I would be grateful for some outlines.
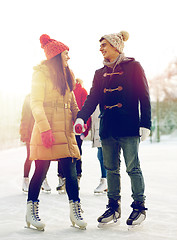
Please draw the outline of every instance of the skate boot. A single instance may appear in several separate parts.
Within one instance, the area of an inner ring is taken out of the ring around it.
[[[44,231],[45,224],[42,222],[38,215],[38,209],[39,201],[34,201],[36,202],[30,201],[27,202],[27,207],[26,218],[27,228],[30,228],[30,225],[34,226],[37,230]]]
[[[51,193],[51,189],[47,181],[47,178],[45,178],[42,184],[41,189],[44,190],[44,191],[49,193],[50,191]]]
[[[94,193],[103,193],[107,192],[107,179],[106,178],[102,178],[101,177],[100,182],[98,186],[94,191]]]
[[[81,205],[79,201],[75,201],[75,203],[72,199],[69,203],[70,205],[70,219],[74,227],[76,224],[79,228],[83,230],[86,229],[87,224],[83,219],[81,215],[81,211],[82,212],[84,211],[81,209]]]
[[[65,185],[65,178],[63,178],[59,176],[58,179],[59,177],[59,183],[57,187],[56,186],[56,190],[59,192],[57,193],[65,193],[66,192]]]
[[[149,209],[145,208],[144,202],[136,201],[134,201],[131,205],[131,206],[133,209],[133,210],[126,222],[128,226],[129,225],[138,225],[142,223],[142,221],[144,221],[146,217],[146,212],[144,211]]]
[[[22,191],[27,192],[28,192],[29,184],[29,178],[27,177],[25,177],[23,178]]]
[[[110,223],[117,223],[118,220],[121,216],[121,209],[120,200],[117,200],[109,199],[109,202],[107,206],[106,207],[108,208],[103,215],[102,215],[96,220],[99,222],[98,227],[103,227],[103,225]]]

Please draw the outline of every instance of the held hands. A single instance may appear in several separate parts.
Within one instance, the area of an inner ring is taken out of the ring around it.
[[[50,148],[53,144],[55,140],[53,135],[52,130],[49,130],[41,133],[41,137],[43,145],[47,148]]]
[[[84,140],[85,136],[83,133],[81,133],[80,138],[82,141]]]
[[[139,131],[140,137],[140,141],[144,141],[150,134],[150,130],[146,128],[142,127],[141,126]]]
[[[79,135],[85,131],[84,124],[84,123],[83,119],[79,118],[77,118],[75,123],[73,127],[73,132],[77,135]]]

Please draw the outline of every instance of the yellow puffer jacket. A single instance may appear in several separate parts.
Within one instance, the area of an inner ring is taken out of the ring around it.
[[[50,79],[50,75],[47,66],[43,65],[39,65],[34,68],[34,72],[32,81],[31,98],[31,107],[35,122],[31,138],[30,147],[30,160],[55,160],[68,157],[80,159],[80,155],[76,140],[75,139],[75,135],[73,132],[73,124],[72,122],[76,120],[77,114],[79,110],[74,96],[74,93],[67,90],[65,96],[62,96],[58,90],[54,89],[53,85]],[[44,132],[51,129],[56,140],[51,148],[45,148],[42,143],[40,133]]]

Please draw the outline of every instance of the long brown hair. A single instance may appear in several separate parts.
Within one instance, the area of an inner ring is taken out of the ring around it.
[[[64,69],[61,54],[58,54],[58,55],[48,60],[43,61],[43,64],[47,65],[49,68],[51,79],[51,80],[53,84],[56,89],[60,90],[61,95],[63,95],[64,96],[68,87],[68,85],[71,92],[74,88],[74,78],[70,71],[69,67],[66,67],[64,73]]]

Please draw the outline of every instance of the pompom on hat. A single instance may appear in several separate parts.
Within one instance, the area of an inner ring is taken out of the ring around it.
[[[126,42],[129,38],[129,33],[125,31],[120,31],[122,32],[106,35],[102,36],[100,40],[101,42],[104,39],[106,39],[111,45],[117,49],[119,53],[123,53],[124,43],[125,40]]]
[[[69,47],[64,44],[63,43],[50,38],[47,34],[44,34],[40,36],[41,49],[42,48],[43,48],[47,59],[48,60],[52,58],[66,50],[70,51],[69,50]]]

